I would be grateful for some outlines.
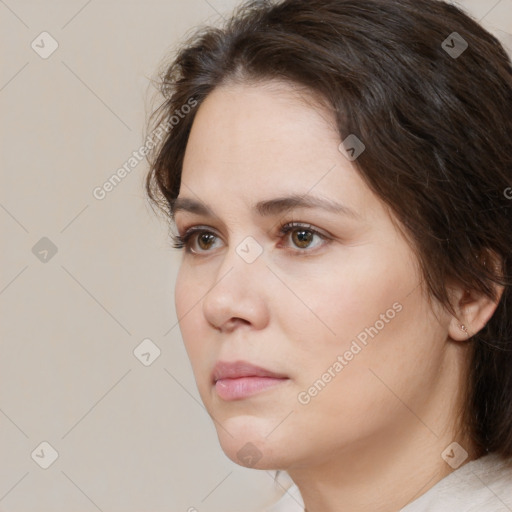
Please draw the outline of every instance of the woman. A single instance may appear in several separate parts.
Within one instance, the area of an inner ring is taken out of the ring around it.
[[[174,246],[185,249],[174,292],[180,327],[202,400],[215,423],[222,449],[234,461],[250,468],[286,470],[295,485],[271,510],[317,512],[501,511],[512,510],[512,325],[511,304],[512,204],[509,191],[512,184],[512,77],[511,61],[497,40],[452,4],[431,0],[286,0],[278,2],[253,2],[240,8],[224,29],[206,28],[188,40],[162,78],[162,91],[167,100],[155,114],[156,128],[167,127],[168,133],[152,156],[147,188],[151,199],[166,211],[176,229]]]

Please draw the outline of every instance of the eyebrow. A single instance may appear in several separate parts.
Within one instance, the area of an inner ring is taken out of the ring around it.
[[[252,209],[261,216],[268,216],[277,215],[289,210],[301,208],[319,208],[331,212],[348,216],[357,219],[361,219],[360,215],[350,208],[332,200],[308,195],[299,195],[296,194],[288,196],[275,198],[258,202]],[[179,211],[183,211],[200,215],[218,218],[208,206],[201,202],[191,198],[177,198],[171,204],[173,217]]]

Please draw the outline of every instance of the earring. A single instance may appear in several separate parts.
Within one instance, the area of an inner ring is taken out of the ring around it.
[[[469,339],[469,334],[466,326],[462,324],[460,326],[461,330],[463,330],[466,334],[468,337]]]

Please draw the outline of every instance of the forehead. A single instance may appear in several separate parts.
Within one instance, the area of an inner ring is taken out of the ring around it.
[[[227,179],[236,177],[238,182],[248,177],[269,179],[275,187],[280,180],[292,175],[308,184],[308,178],[330,169],[339,159],[339,137],[327,110],[323,110],[308,93],[289,84],[278,82],[252,84],[229,84],[215,89],[205,100],[197,111],[185,153],[183,168],[183,179]]]
[[[372,193],[353,165],[339,150],[340,139],[334,118],[326,107],[304,90],[285,83],[274,82],[251,84],[228,84],[214,90],[199,107],[191,131],[184,158],[180,196],[201,201],[229,215],[236,211],[252,209],[258,202],[276,197],[314,195],[344,204],[364,217],[372,216],[368,210],[375,209],[374,215],[381,214],[380,200]]]

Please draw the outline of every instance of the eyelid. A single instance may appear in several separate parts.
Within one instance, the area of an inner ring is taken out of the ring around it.
[[[215,230],[211,226],[203,225],[194,225],[185,228],[181,231],[183,231],[182,237],[184,237],[191,233],[199,231],[211,232],[215,234],[216,234]]]
[[[283,224],[279,225],[279,233],[288,233],[294,229],[301,228],[305,230],[310,231],[315,234],[319,235],[320,237],[327,238],[332,238],[331,235],[310,223],[298,221],[290,221]]]

